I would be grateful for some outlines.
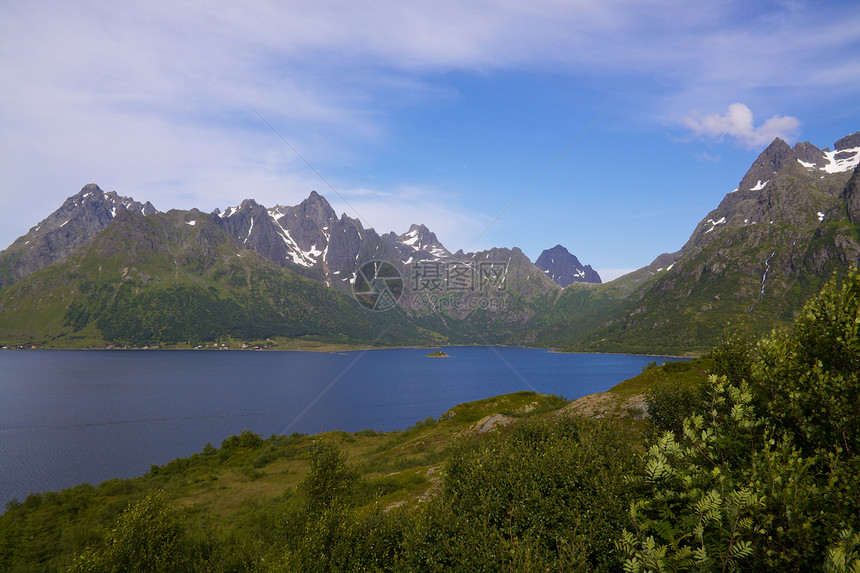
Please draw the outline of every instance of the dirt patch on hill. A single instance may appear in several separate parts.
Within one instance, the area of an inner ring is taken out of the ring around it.
[[[647,406],[643,394],[635,394],[624,396],[608,392],[586,395],[557,410],[558,415],[578,415],[593,419],[598,419],[606,417],[642,419],[648,417]]]

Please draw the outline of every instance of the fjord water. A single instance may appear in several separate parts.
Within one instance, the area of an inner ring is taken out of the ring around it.
[[[156,351],[0,351],[0,507],[12,498],[23,499],[29,492],[60,489],[83,482],[95,484],[113,477],[132,477],[146,472],[152,464],[159,464],[200,451],[208,441],[217,447],[224,438],[247,429],[263,435],[336,430],[355,431],[371,428],[380,431],[403,429],[429,416],[437,417],[457,404],[522,390],[559,394],[571,399],[603,390],[637,374],[655,357],[551,353],[545,350],[504,347],[445,347],[451,358],[427,358],[428,349],[395,349],[330,353],[298,352]]]

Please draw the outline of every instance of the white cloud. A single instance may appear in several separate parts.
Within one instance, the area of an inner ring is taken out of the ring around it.
[[[706,152],[700,153],[694,153],[693,156],[698,160],[717,164],[721,162],[722,159],[720,155],[712,155]]]
[[[773,139],[778,137],[793,142],[801,123],[797,118],[789,116],[773,116],[756,128],[752,111],[745,105],[741,103],[734,103],[729,106],[728,110],[724,115],[716,114],[701,116],[697,114],[691,114],[684,119],[684,123],[696,136],[709,137],[721,139],[727,136],[733,138],[746,147],[754,148],[769,144]]]

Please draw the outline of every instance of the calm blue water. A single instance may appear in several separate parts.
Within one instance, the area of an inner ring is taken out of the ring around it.
[[[0,507],[12,498],[22,499],[32,491],[56,490],[83,482],[98,483],[111,477],[134,477],[159,464],[200,451],[208,441],[217,447],[225,437],[248,429],[263,435],[336,430],[355,431],[370,428],[383,431],[405,428],[429,416],[437,417],[460,403],[522,390],[561,394],[570,399],[606,389],[637,374],[654,357],[549,353],[540,349],[477,347],[446,347],[451,359],[427,359],[427,349],[372,350],[342,353],[178,351],[0,351]]]

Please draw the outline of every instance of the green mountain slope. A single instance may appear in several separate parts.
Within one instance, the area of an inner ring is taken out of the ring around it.
[[[175,211],[144,216],[133,213],[121,213],[111,225],[70,255],[0,291],[0,343],[71,346],[106,343],[140,345],[196,343],[229,337],[244,340],[262,340],[273,337],[315,337],[329,341],[371,344],[407,344],[432,343],[437,339],[410,324],[401,312],[375,313],[367,311],[351,298],[272,263],[242,246],[212,223],[211,216],[195,211]]]
[[[483,286],[478,279],[470,289],[445,291],[411,290],[407,284],[401,305],[384,312],[371,312],[342,291],[297,274],[288,266],[278,265],[224,231],[214,216],[199,211],[173,211],[146,215],[122,210],[101,232],[72,250],[70,254],[0,290],[0,344],[75,347],[109,344],[139,346],[188,345],[227,340],[251,342],[274,338],[311,339],[328,343],[390,345],[457,343],[500,344],[533,340],[535,335],[528,324],[533,317],[548,312],[561,289],[534,266],[519,249],[495,249],[479,254],[486,260],[501,264],[502,274]]]

